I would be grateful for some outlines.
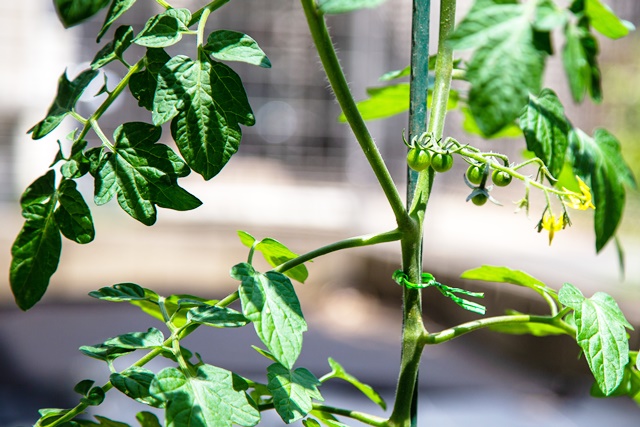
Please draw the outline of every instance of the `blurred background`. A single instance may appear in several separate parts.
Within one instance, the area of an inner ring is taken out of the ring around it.
[[[16,309],[8,282],[10,247],[22,224],[18,200],[24,188],[47,169],[57,149],[56,142],[74,128],[71,118],[44,140],[32,141],[25,131],[43,118],[56,93],[57,81],[65,69],[71,79],[88,66],[98,48],[94,40],[105,12],[88,23],[65,31],[58,21],[51,1],[0,2],[0,201],[0,270],[0,323],[0,427],[33,424],[41,407],[74,407],[73,385],[85,378],[106,381],[109,373],[105,365],[81,355],[76,349],[119,334],[161,326],[132,306],[99,302],[86,296],[89,291],[121,282],[134,282],[163,294],[188,293],[219,299],[238,285],[227,275],[231,266],[246,259],[247,249],[239,243],[235,230],[242,229],[259,238],[273,237],[299,253],[351,236],[394,229],[394,218],[348,127],[338,122],[339,108],[333,100],[310,39],[299,3],[293,0],[236,0],[211,16],[207,28],[243,31],[255,38],[272,61],[272,69],[232,64],[243,80],[258,123],[245,129],[240,151],[216,178],[206,183],[194,173],[180,183],[205,203],[191,213],[160,210],[157,224],[150,229],[131,219],[113,202],[93,209],[97,235],[95,241],[83,247],[65,240],[61,264],[43,301],[26,314]],[[464,201],[469,191],[461,179],[466,165],[456,164],[453,171],[437,177],[425,232],[424,267],[442,283],[486,292],[488,314],[501,314],[506,308],[543,312],[544,304],[515,288],[460,281],[461,272],[484,264],[503,265],[526,271],[556,289],[569,280],[588,296],[601,289],[616,297],[630,322],[640,327],[640,199],[637,192],[627,191],[627,207],[619,235],[626,253],[626,272],[621,273],[613,244],[596,255],[591,213],[574,213],[572,227],[558,233],[551,247],[546,234],[535,231],[544,204],[533,202],[529,217],[511,203],[525,195],[519,183],[492,193],[504,206],[477,207]],[[561,426],[637,425],[640,409],[628,399],[599,400],[588,397],[591,383],[585,363],[571,339],[515,337],[481,332],[425,351],[421,376],[421,426]],[[310,280],[297,287],[310,326],[300,363],[319,377],[330,370],[326,358],[332,356],[356,376],[378,388],[391,404],[398,369],[401,314],[400,288],[389,278],[400,262],[397,243],[333,254],[309,264]],[[559,93],[572,123],[590,133],[598,126],[606,127],[620,139],[627,161],[640,177],[640,38],[636,33],[614,42],[600,37],[604,103],[573,105],[558,57],[550,58],[546,83]],[[357,100],[366,98],[365,88],[380,85],[378,77],[409,64],[411,1],[388,0],[379,8],[329,18],[333,38]],[[231,331],[198,331],[185,345],[201,353],[206,361],[261,381],[266,361],[248,348],[258,340],[250,327]],[[398,186],[405,187],[405,149],[400,136],[408,120],[404,115],[371,123],[371,130]],[[474,317],[434,292],[426,291],[427,328],[434,331]],[[448,116],[446,135],[518,158],[525,145],[522,139],[482,141],[461,131],[462,116],[455,111]],[[108,136],[122,121],[150,121],[150,115],[126,92],[100,121]],[[328,403],[380,413],[372,404],[339,383],[323,391]],[[96,413],[135,424],[135,412],[146,409],[113,395]],[[154,1],[139,1],[120,21],[140,31],[147,17],[159,10]],[[640,2],[608,0],[622,18],[640,25]],[[104,83],[98,77],[79,103],[80,114],[94,111],[105,95],[93,97]],[[105,71],[111,89],[127,71],[117,64]],[[87,200],[92,199],[92,180],[80,184]],[[472,2],[459,0],[461,17]],[[271,413],[261,425],[279,425]],[[555,33],[555,50],[562,49],[562,37]],[[173,1],[174,6],[194,6],[192,1]],[[637,333],[632,333],[632,349],[640,346]],[[438,33],[433,19],[433,47]],[[172,144],[167,129],[162,142]],[[140,55],[134,45],[127,55]],[[89,144],[99,143],[90,132]]]

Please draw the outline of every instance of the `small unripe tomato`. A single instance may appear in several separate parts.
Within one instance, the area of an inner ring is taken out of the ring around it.
[[[488,200],[488,196],[484,193],[478,193],[472,197],[472,203],[477,206],[481,206],[485,204]]]
[[[502,187],[508,186],[511,182],[512,180],[512,176],[505,172],[497,170],[494,170],[492,174],[492,179],[493,183],[497,186]]]
[[[482,182],[484,171],[482,166],[474,165],[470,165],[472,166],[469,166],[466,172],[466,176],[468,181],[473,184],[478,185]]]
[[[434,153],[431,159],[431,165],[435,171],[440,173],[445,172],[451,169],[453,165],[453,156],[448,153]]]
[[[407,155],[407,162],[410,168],[416,171],[422,171],[426,169],[430,166],[431,162],[431,158],[430,154],[426,150],[416,147],[410,149]]]

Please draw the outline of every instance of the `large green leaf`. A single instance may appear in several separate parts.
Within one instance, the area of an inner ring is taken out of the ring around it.
[[[569,132],[572,127],[564,113],[564,108],[555,93],[549,89],[544,89],[539,96],[529,95],[529,100],[520,117],[519,125],[525,136],[528,150],[532,151],[538,158],[542,159],[553,177],[558,177],[565,163],[566,152],[569,144]]]
[[[59,79],[57,93],[53,103],[50,107],[45,118],[29,130],[33,139],[39,139],[45,136],[55,129],[74,108],[78,100],[86,88],[98,74],[97,70],[87,69],[78,75],[73,81],[69,81],[65,72]]]
[[[467,79],[471,84],[469,95],[469,106],[479,127],[485,135],[489,136],[498,132],[513,121],[520,113],[527,101],[529,93],[539,93],[547,49],[540,48],[541,42],[548,42],[548,33],[535,32],[532,26],[535,15],[535,2],[523,5],[511,0],[477,0],[468,14],[459,25],[449,41],[455,49],[477,49],[468,64]]]
[[[592,27],[605,36],[614,39],[620,38],[626,36],[629,32],[635,28],[630,22],[620,19],[611,9],[611,8],[600,0],[585,0],[585,14],[589,17]]]
[[[123,60],[124,52],[132,45],[134,34],[132,26],[120,26],[115,32],[114,39],[102,48],[96,55],[92,61],[91,66],[92,69],[98,69],[117,59]]]
[[[605,395],[609,395],[615,391],[623,380],[624,371],[629,359],[629,349],[626,328],[633,329],[626,319],[613,298],[607,294],[599,292],[587,299],[577,288],[567,282],[560,290],[558,295],[561,303],[573,309],[577,332],[576,339],[583,352],[600,389]]]
[[[242,263],[232,267],[231,274],[233,278],[241,281],[239,292],[244,316],[253,322],[256,332],[262,341],[278,361],[287,368],[291,368],[299,356],[302,346],[302,334],[308,329],[302,313],[299,301],[290,280],[282,274],[274,272],[262,274],[254,270],[250,264]]]
[[[317,387],[322,384],[307,368],[298,368],[293,371],[278,363],[274,363],[267,368],[268,388],[271,392],[273,396],[273,402],[276,410],[285,423],[289,424],[302,418],[308,414],[312,409],[312,399],[324,401]]]
[[[73,26],[91,17],[97,13],[109,3],[109,0],[54,0],[54,4],[59,17],[65,28]]]
[[[158,83],[158,74],[162,68],[171,58],[162,48],[148,48],[145,58],[145,69],[132,75],[129,81],[129,87],[132,94],[138,101],[139,106],[143,107],[150,111],[153,110],[154,100],[156,90]]]
[[[135,44],[151,48],[162,48],[170,46],[180,41],[182,37],[182,33],[188,30],[188,24],[191,18],[191,12],[187,9],[168,9],[168,10],[149,19],[142,31],[138,34],[134,40]]]
[[[195,376],[186,376],[179,370],[175,368],[167,368],[161,371],[152,382],[150,388],[151,393],[166,402],[166,427],[231,427],[233,423],[248,427],[256,425],[260,420],[260,415],[253,402],[245,392],[247,385],[242,378],[229,371],[209,365],[203,365],[198,368]]]
[[[288,249],[285,245],[274,239],[270,238],[265,238],[257,243],[254,249],[262,253],[265,259],[271,266],[276,267],[287,261],[297,258],[299,255]],[[308,276],[308,271],[305,265],[299,265],[284,272],[285,275],[304,284]],[[238,234],[242,243],[249,248],[253,246],[256,240],[252,235],[244,231],[239,230]]]
[[[249,36],[243,33],[227,30],[218,30],[209,34],[206,45],[204,47],[204,51],[219,60],[234,61],[240,61],[266,68],[271,68],[271,62],[255,40]]]
[[[209,59],[205,52],[201,51],[197,62],[185,56],[175,56],[163,66],[158,75],[158,83],[153,104],[153,123],[159,125],[172,119],[171,131],[181,153],[191,168],[208,180],[220,171],[238,149],[241,137],[240,124],[251,126],[255,120],[239,77],[226,65]]]
[[[58,188],[58,199],[59,205],[54,214],[57,225],[62,233],[65,237],[78,243],[85,244],[91,242],[95,236],[95,230],[90,210],[85,201],[81,193],[77,190],[75,180],[62,180]]]
[[[319,11],[325,14],[336,14],[345,13],[366,8],[373,8],[378,6],[386,0],[321,0],[317,2]]]
[[[54,217],[54,211],[57,201],[55,186],[55,174],[53,170],[49,170],[46,174],[37,179],[26,189],[21,198],[22,214],[26,220],[11,249],[12,257],[10,268],[10,278],[11,288],[18,306],[23,310],[29,309],[39,301],[46,291],[50,278],[57,268],[61,252],[61,239],[59,230]]]
[[[619,142],[614,136],[604,129],[596,129],[593,139],[578,129],[574,129],[570,134],[570,152],[573,159],[574,172],[586,182],[592,190],[595,207],[594,227],[596,236],[596,249],[598,253],[614,235],[621,219],[625,203],[626,194],[625,185],[636,188],[636,183],[632,173],[622,157]]]
[[[112,0],[106,16],[102,27],[97,36],[98,43],[100,40],[108,30],[110,26],[135,4],[136,0]]]
[[[339,378],[351,384],[384,410],[386,410],[386,403],[380,394],[375,391],[372,387],[359,381],[357,378],[346,372],[342,365],[337,362],[333,359],[329,357],[328,362],[332,370],[331,372],[321,378],[321,381],[324,382],[331,378]]]
[[[146,225],[152,225],[156,220],[156,206],[177,210],[191,210],[201,205],[200,201],[177,184],[177,178],[187,176],[190,171],[184,162],[166,145],[156,144],[161,134],[161,128],[146,123],[132,122],[119,126],[114,133],[114,152],[105,153],[100,161],[95,178],[95,202],[99,205],[105,204],[117,195],[118,202],[124,211],[134,218]]]
[[[565,34],[566,42],[562,52],[562,57],[564,68],[566,73],[574,102],[581,102],[587,90],[595,102],[602,101],[601,74],[597,59],[599,49],[597,39],[591,34],[586,25],[582,24],[575,24],[571,22],[565,28]]]
[[[150,392],[150,385],[156,375],[151,371],[142,367],[132,366],[121,372],[111,374],[110,381],[115,388],[129,397],[145,404],[155,407],[163,407],[165,402],[153,396]]]

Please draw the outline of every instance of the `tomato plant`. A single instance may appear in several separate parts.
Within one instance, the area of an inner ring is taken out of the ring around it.
[[[582,354],[594,377],[594,396],[627,396],[640,403],[638,353],[628,347],[631,326],[611,296],[600,292],[588,298],[569,282],[558,290],[519,270],[487,265],[461,273],[461,278],[519,286],[542,298],[547,311],[531,314],[507,310],[505,315],[489,316],[479,300],[485,294],[443,284],[423,269],[422,246],[431,192],[441,173],[452,169],[455,155],[471,165],[465,175],[472,190],[467,199],[478,205],[495,202],[486,183],[490,168],[505,164],[491,174],[496,187],[522,180],[524,195],[517,205],[539,215],[538,231],[547,230],[550,244],[555,234],[571,225],[570,210],[593,212],[596,252],[615,239],[624,208],[626,190],[637,185],[614,134],[602,128],[590,134],[572,125],[556,92],[543,86],[544,71],[556,33],[562,33],[562,60],[574,102],[602,98],[596,34],[616,39],[628,34],[632,25],[618,17],[602,0],[562,2],[551,0],[475,0],[467,14],[456,24],[456,0],[440,0],[438,53],[429,58],[430,0],[413,0],[410,66],[384,74],[385,87],[369,89],[370,98],[357,103],[341,67],[326,17],[378,6],[382,0],[301,0],[301,9],[330,88],[393,214],[393,223],[383,231],[344,238],[300,254],[273,238],[258,239],[244,231],[237,232],[249,255],[229,269],[235,290],[217,300],[179,293],[165,296],[130,282],[95,289],[89,296],[104,302],[128,302],[163,323],[163,331],[156,328],[120,335],[80,349],[83,354],[106,363],[109,381],[96,387],[93,380],[81,380],[74,389],[82,396],[72,409],[42,409],[35,427],[98,425],[78,418],[90,408],[101,405],[107,392],[120,392],[141,404],[163,410],[166,426],[249,427],[259,424],[263,412],[274,410],[286,425],[300,420],[307,426],[343,427],[342,417],[376,427],[417,426],[417,378],[424,347],[443,343],[483,328],[504,334],[562,335],[576,343],[575,354]],[[115,201],[133,219],[147,226],[155,224],[159,208],[189,212],[203,203],[180,184],[192,171],[207,181],[217,176],[241,147],[242,128],[257,121],[240,75],[233,70],[236,62],[269,69],[271,62],[257,40],[244,33],[211,27],[210,17],[232,0],[215,0],[198,7],[175,8],[165,0],[148,1],[157,7],[141,30],[122,24],[135,0],[53,0],[64,27],[76,26],[105,10],[104,23],[96,36],[106,38],[87,69],[70,78],[63,72],[50,110],[29,132],[35,140],[60,131],[63,120],[76,125],[47,170],[26,189],[20,201],[25,222],[13,244],[10,283],[18,307],[30,310],[44,295],[61,258],[62,237],[83,245],[96,238],[92,211],[76,184],[79,179],[93,181],[95,206]],[[307,325],[294,283],[311,281],[307,263],[340,251],[393,242],[401,249],[400,267],[386,282],[402,286],[403,318],[400,368],[394,402],[384,416],[324,404],[322,384],[331,379],[345,380],[386,411],[384,399],[329,357],[330,372],[320,376],[298,364]],[[262,345],[257,351],[264,359],[266,380],[245,378],[186,349],[183,339],[203,328],[252,328]],[[411,167],[406,201],[366,123],[410,109],[407,164]],[[493,148],[487,151],[444,134],[446,117],[452,109],[460,109],[473,125],[465,127],[487,138],[515,128],[534,157],[518,163]],[[478,317],[471,321],[440,330],[428,330],[423,319],[422,290],[431,286],[440,292],[424,296],[427,302],[443,298]],[[94,110],[75,108],[79,99],[94,80],[116,65],[127,70],[117,84],[102,89],[106,97]],[[123,121],[108,136],[103,117],[123,94],[130,94],[143,110],[145,121]],[[160,421],[149,411],[137,414],[143,427],[159,427]],[[145,354],[127,367],[114,364],[114,359],[137,352]],[[562,171],[570,171],[572,190],[557,182]],[[166,367],[153,370],[143,366],[157,358],[165,358]],[[258,252],[270,266],[260,272],[253,261]],[[541,192],[543,202],[532,207],[530,192]],[[99,425],[124,425],[100,416]],[[166,128],[175,144],[161,142]],[[395,83],[397,79],[409,76],[410,82]],[[89,133],[98,143],[88,144]],[[269,200],[276,205],[292,201]]]

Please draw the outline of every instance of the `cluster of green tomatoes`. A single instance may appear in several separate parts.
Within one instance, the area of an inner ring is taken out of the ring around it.
[[[486,187],[490,176],[492,183],[499,187],[504,187],[510,184],[512,180],[512,176],[508,173],[497,169],[492,170],[488,164],[478,163],[468,159],[469,166],[464,176],[465,183],[472,189],[472,193],[468,196],[467,201],[471,200],[474,205],[481,206],[489,200],[497,204],[500,204],[490,196],[489,192],[493,186]],[[452,153],[448,150],[437,150],[433,147],[428,145],[424,146],[414,143],[410,148],[407,154],[407,162],[409,167],[418,172],[423,171],[430,167],[436,172],[441,173],[447,172],[452,168],[454,161]]]

